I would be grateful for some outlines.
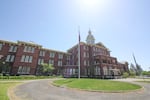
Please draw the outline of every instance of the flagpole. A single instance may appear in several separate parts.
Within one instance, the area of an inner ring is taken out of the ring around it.
[[[80,79],[80,28],[79,30],[79,37],[78,50],[78,79]]]

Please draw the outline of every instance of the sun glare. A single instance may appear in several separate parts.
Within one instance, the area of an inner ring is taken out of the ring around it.
[[[104,8],[106,4],[108,1],[106,0],[77,0],[78,4],[79,4],[81,9],[85,10],[92,11]]]
[[[80,2],[81,2],[83,6],[87,7],[91,7],[90,8],[95,6],[98,5],[100,0],[80,0]]]

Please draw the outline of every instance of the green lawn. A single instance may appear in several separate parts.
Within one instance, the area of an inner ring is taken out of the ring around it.
[[[72,88],[76,88],[86,90],[96,91],[111,92],[123,92],[127,91],[134,90],[142,88],[141,86],[125,82],[112,81],[108,80],[92,79],[66,79],[62,80],[58,80],[54,81],[54,85],[59,86],[63,86],[61,85],[66,86]]]
[[[38,79],[42,79],[55,78],[61,78],[63,76],[39,76],[29,75],[25,75],[23,76],[0,76],[0,81],[3,80],[11,80],[9,79],[14,80],[29,80]]]
[[[9,100],[8,96],[7,95],[7,90],[11,87],[16,85],[20,83],[14,82],[0,82],[0,100]]]

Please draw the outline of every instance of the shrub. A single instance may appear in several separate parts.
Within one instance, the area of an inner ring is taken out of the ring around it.
[[[125,72],[124,72],[122,76],[124,78],[125,78],[129,77],[129,73]]]

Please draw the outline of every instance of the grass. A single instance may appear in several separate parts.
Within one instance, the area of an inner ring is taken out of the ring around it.
[[[72,88],[82,89],[85,90],[96,91],[111,92],[124,92],[138,89],[142,88],[141,86],[125,82],[113,81],[107,80],[91,79],[67,79],[63,80],[58,80],[54,81],[54,85],[59,86],[65,85],[66,86]]]
[[[7,93],[7,90],[11,87],[16,85],[20,83],[17,82],[0,82],[0,100],[9,100]]]
[[[7,80],[29,80],[38,79],[42,79],[55,78],[61,78],[61,76],[39,76],[29,75],[26,75],[22,76],[0,76],[0,81]]]

